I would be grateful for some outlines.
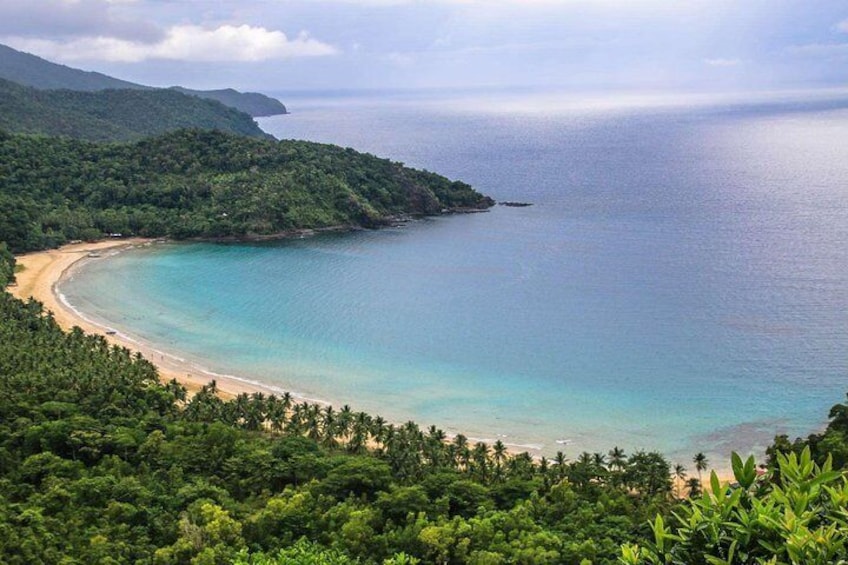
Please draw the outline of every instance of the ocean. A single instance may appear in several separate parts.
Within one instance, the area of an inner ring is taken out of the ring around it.
[[[481,92],[450,96],[432,92],[285,94],[291,115],[260,119],[261,127],[276,136],[340,144],[466,181],[495,199],[533,202],[526,208],[495,207],[487,213],[430,218],[393,228],[255,244],[167,243],[89,262],[60,287],[67,300],[87,315],[217,374],[229,374],[402,422],[409,421],[542,454],[606,451],[612,448],[659,450],[684,465],[700,450],[719,466],[733,450],[761,455],[776,433],[803,436],[826,426],[828,407],[844,400],[848,385],[848,95],[718,100],[708,98],[604,100],[522,94],[500,97]]]

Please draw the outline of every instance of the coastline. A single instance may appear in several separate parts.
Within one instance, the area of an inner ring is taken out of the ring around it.
[[[264,392],[274,392],[269,388],[221,375],[212,375],[205,373],[189,362],[162,352],[151,346],[109,329],[87,318],[64,302],[56,287],[80,261],[90,258],[90,254],[116,253],[130,248],[152,245],[159,240],[140,238],[119,239],[88,243],[78,243],[68,244],[56,249],[35,252],[16,256],[16,263],[24,269],[16,273],[17,284],[7,288],[12,295],[23,300],[33,298],[43,304],[45,309],[53,313],[55,321],[67,332],[77,325],[86,332],[103,336],[110,344],[124,347],[141,354],[156,366],[164,383],[174,379],[192,393],[214,380],[222,396],[228,398],[243,393]]]
[[[16,256],[17,264],[24,269],[16,273],[17,284],[8,288],[10,293],[20,299],[25,300],[31,297],[41,302],[46,310],[52,312],[55,320],[67,332],[76,325],[86,332],[103,336],[110,344],[124,347],[141,354],[156,366],[162,382],[176,380],[192,394],[214,379],[220,395],[224,398],[232,398],[243,393],[261,392],[267,394],[276,394],[280,392],[276,387],[246,380],[236,377],[209,372],[188,361],[93,321],[67,303],[57,288],[61,281],[93,253],[99,258],[133,248],[153,245],[164,240],[143,238],[129,238],[117,240],[108,240],[91,243],[78,243],[68,244],[56,249],[34,252]],[[723,483],[732,482],[733,478],[729,465],[718,464],[706,472],[705,481],[709,476],[709,471],[714,469]],[[507,451],[514,454],[532,452],[533,448],[508,445]],[[319,400],[295,395],[299,400],[313,403],[332,404],[326,400]]]

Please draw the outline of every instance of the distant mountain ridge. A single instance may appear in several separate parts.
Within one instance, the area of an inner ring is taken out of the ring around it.
[[[230,88],[226,89],[202,91],[189,89],[178,86],[169,88],[182,93],[219,102],[227,106],[233,107],[254,117],[260,117],[287,114],[287,109],[282,103],[275,99],[260,93],[248,92],[240,92]]]
[[[48,61],[40,57],[0,44],[0,78],[20,84],[42,90],[54,90],[63,89],[86,92],[113,89],[148,90],[165,90],[118,79],[101,73],[81,70]],[[207,91],[173,87],[172,89],[188,95],[217,101],[254,117],[287,114],[286,108],[280,101],[259,93],[242,93],[232,89],[214,90]]]
[[[269,138],[249,115],[219,102],[186,95],[171,89],[132,89],[91,91],[57,90],[40,90],[0,79],[0,129],[20,133],[64,136],[93,141],[130,141],[183,128],[213,129],[256,138]]]

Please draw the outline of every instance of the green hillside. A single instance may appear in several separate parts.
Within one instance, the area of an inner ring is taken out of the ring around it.
[[[132,140],[182,128],[215,129],[252,137],[268,137],[248,115],[214,101],[201,99],[170,90],[107,90],[92,92],[65,90],[37,90],[0,79],[0,128],[12,132],[51,135],[60,135],[96,141]]]
[[[0,134],[0,239],[17,252],[55,246],[68,240],[96,238],[111,232],[149,236],[235,238],[275,234],[289,230],[335,226],[379,226],[397,215],[430,215],[453,209],[490,207],[494,202],[466,184],[348,149],[306,142],[260,140],[211,131],[185,130],[131,144],[98,144],[66,139]]]
[[[45,90],[53,90],[64,89],[77,91],[124,90],[163,90],[122,80],[100,73],[81,70],[51,62],[31,54],[18,51],[10,47],[0,44],[0,78],[23,85]],[[219,102],[255,117],[287,113],[285,106],[277,100],[258,93],[241,93],[231,89],[205,91],[185,89],[175,86],[178,91],[194,96]]]
[[[92,91],[110,89],[147,89],[151,88],[115,78],[96,72],[85,71],[47,61],[37,56],[19,51],[5,45],[0,44],[0,78],[39,89],[65,89],[85,91]]]
[[[173,89],[186,94],[217,101],[225,105],[236,108],[255,117],[279,115],[287,113],[287,109],[282,103],[275,99],[259,93],[248,92],[244,93],[231,89],[210,90],[204,91],[194,90],[181,87],[171,87]]]

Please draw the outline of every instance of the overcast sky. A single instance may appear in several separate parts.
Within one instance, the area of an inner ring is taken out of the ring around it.
[[[225,87],[263,91],[313,89],[527,86],[584,91],[758,90],[846,86],[848,72],[848,0],[209,0],[0,0],[0,42],[68,65],[157,86],[181,85],[199,88]]]

